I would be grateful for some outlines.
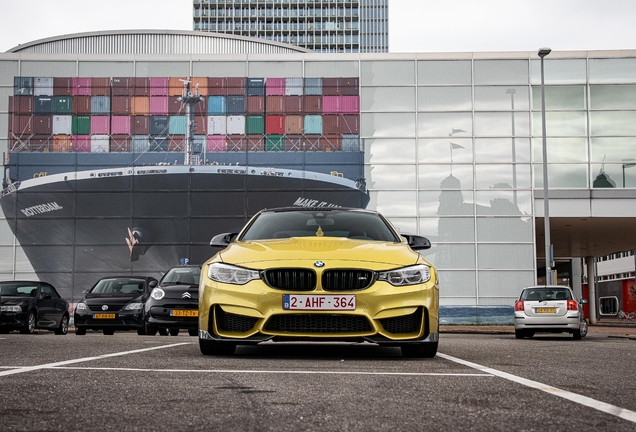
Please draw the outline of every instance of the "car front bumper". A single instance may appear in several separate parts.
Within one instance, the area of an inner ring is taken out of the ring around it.
[[[574,313],[570,312],[565,315],[561,316],[531,317],[526,315],[522,312],[516,310],[514,319],[515,329],[518,330],[527,330],[541,332],[573,332],[580,329],[580,315],[578,311]]]
[[[89,311],[85,312],[79,312],[75,311],[74,316],[74,327],[79,328],[94,330],[112,329],[113,330],[131,330],[142,329],[144,326],[144,319],[143,312],[136,310],[134,311],[120,311],[114,312],[116,318],[110,319],[100,319],[94,318],[95,312]]]

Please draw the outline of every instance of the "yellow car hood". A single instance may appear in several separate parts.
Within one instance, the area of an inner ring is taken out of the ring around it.
[[[220,253],[220,259],[224,262],[248,267],[254,269],[262,269],[281,266],[293,266],[296,261],[301,266],[301,262],[321,260],[332,264],[337,261],[344,265],[348,263],[364,263],[365,267],[375,270],[388,269],[415,264],[424,261],[418,253],[412,250],[405,243],[396,243],[360,240],[331,237],[297,237],[284,239],[234,242]]]

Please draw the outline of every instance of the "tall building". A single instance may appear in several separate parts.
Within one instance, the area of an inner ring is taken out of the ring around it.
[[[357,1],[345,0],[193,0],[193,30],[198,31],[206,31],[247,36],[296,45],[318,52],[333,53],[369,53],[388,52],[388,0],[361,0]]]

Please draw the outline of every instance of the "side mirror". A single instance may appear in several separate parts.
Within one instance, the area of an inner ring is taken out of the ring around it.
[[[224,234],[219,234],[213,237],[210,243],[210,246],[215,247],[221,247],[226,248],[231,242],[235,240],[239,233],[222,233]]]
[[[581,304],[587,304],[588,302],[588,300],[586,299],[580,299],[579,302]]]
[[[406,239],[409,246],[414,250],[421,250],[430,249],[431,245],[430,241],[426,238],[418,235],[402,234],[402,236]]]
[[[149,284],[149,288],[151,288],[151,289],[157,286],[158,285],[158,281],[154,280],[151,280]]]
[[[52,298],[51,294],[47,293],[43,293],[42,296],[43,299],[50,299]]]

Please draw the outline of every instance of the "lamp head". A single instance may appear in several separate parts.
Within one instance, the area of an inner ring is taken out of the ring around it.
[[[538,52],[538,56],[541,58],[543,58],[551,53],[551,49],[549,48],[540,48]]]

